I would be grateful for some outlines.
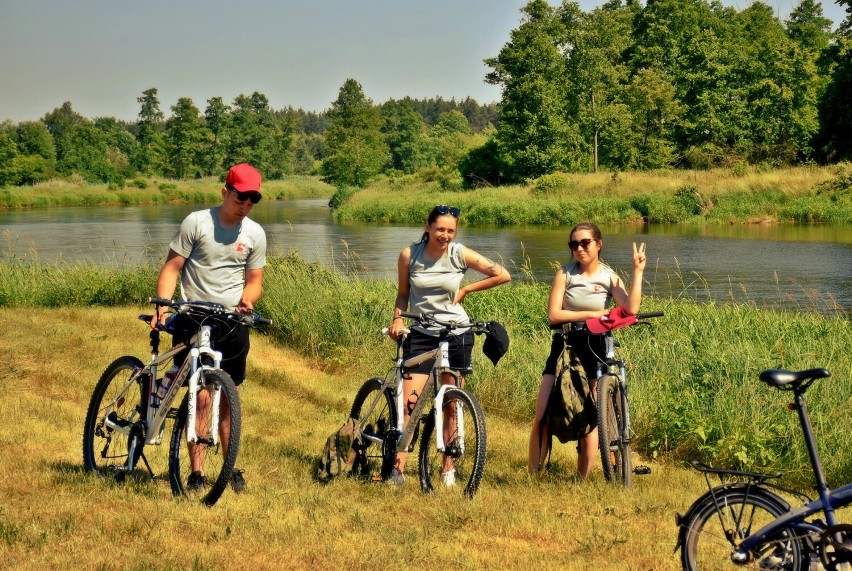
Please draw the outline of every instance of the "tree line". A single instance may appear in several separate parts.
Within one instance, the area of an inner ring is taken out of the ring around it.
[[[361,187],[377,176],[420,173],[452,186],[519,182],[551,173],[717,167],[756,164],[772,167],[812,162],[831,163],[852,158],[852,0],[834,0],[846,8],[847,18],[834,32],[817,0],[801,0],[783,23],[768,4],[757,1],[741,11],[712,0],[630,0],[609,0],[589,12],[569,0],[556,7],[544,0],[531,0],[521,11],[521,21],[497,55],[484,61],[491,69],[484,80],[501,88],[500,103],[407,98],[374,104],[355,79],[346,80],[328,111],[273,110],[264,94],[239,95],[228,105],[219,97],[210,98],[202,113],[190,98],[180,98],[165,118],[154,87],[139,96],[140,111],[136,123],[105,117],[90,120],[74,112],[68,102],[36,121],[0,124],[0,185],[19,185],[76,173],[89,181],[122,185],[124,180],[138,175],[183,178],[218,175],[229,165],[247,160],[273,179],[289,174],[316,173],[339,188]]]

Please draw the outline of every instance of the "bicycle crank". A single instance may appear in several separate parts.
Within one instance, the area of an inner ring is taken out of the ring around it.
[[[848,569],[848,567],[841,567],[842,564],[852,564],[852,525],[848,524],[839,524],[828,528],[822,534],[820,539],[819,552],[820,558],[823,565],[827,571],[833,571],[843,569]]]

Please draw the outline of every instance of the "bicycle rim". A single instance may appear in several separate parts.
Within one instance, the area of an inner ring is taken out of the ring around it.
[[[142,453],[144,444],[141,440],[142,431],[144,388],[138,380],[129,387],[127,385],[133,375],[145,366],[140,360],[130,355],[117,359],[107,367],[98,382],[92,395],[85,420],[82,443],[84,467],[87,471],[94,471],[103,476],[125,477],[134,469]],[[133,460],[129,463],[131,444],[135,441],[136,446]],[[113,428],[107,425],[107,418],[113,425],[119,428]]]
[[[486,458],[486,431],[484,415],[478,402],[473,395],[459,388],[451,388],[446,391],[443,402],[443,431],[445,446],[444,453],[437,449],[435,430],[435,412],[431,412],[426,419],[421,439],[419,458],[419,473],[422,492],[429,494],[457,494],[472,498],[478,490],[483,475]],[[451,481],[444,475],[454,471]]]
[[[783,571],[799,571],[803,565],[802,544],[791,529],[785,529],[770,537],[752,553],[750,561],[744,565],[735,564],[730,557],[734,545],[788,511],[775,502],[754,490],[748,495],[739,490],[729,490],[716,494],[716,504],[710,498],[695,513],[691,520],[685,523],[687,532],[681,555],[683,568],[688,571],[696,571],[726,569],[753,569]]]
[[[188,391],[179,409],[172,436],[170,448],[170,481],[173,494],[177,496],[181,495],[208,505],[216,503],[230,482],[239,449],[241,430],[241,412],[237,390],[230,377],[222,370],[208,370],[203,372],[199,392],[195,427],[200,442],[192,445],[187,444],[188,406]],[[218,440],[214,443],[211,413],[213,408],[209,404],[212,393],[218,387],[221,391],[219,412]],[[193,471],[201,473],[194,476]]]
[[[353,402],[350,417],[358,420],[362,433],[363,442],[359,461],[353,469],[354,474],[376,481],[385,480],[391,471],[396,452],[395,447],[391,449],[383,445],[388,432],[396,428],[396,410],[394,406],[393,394],[389,388],[381,392],[383,381],[378,378],[370,378],[360,388]]]

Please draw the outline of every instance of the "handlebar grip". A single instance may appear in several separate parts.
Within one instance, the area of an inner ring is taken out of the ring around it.
[[[664,316],[666,314],[662,311],[655,311],[657,312],[653,312],[641,313],[637,314],[637,319],[644,319]]]
[[[156,305],[163,306],[169,306],[173,304],[172,300],[154,296],[153,297],[149,297],[148,302]]]
[[[260,325],[268,325],[272,324],[272,320],[255,314],[254,319],[254,323]]]
[[[402,312],[401,311],[400,316],[406,318],[414,319],[419,321],[424,319],[425,317],[424,315],[406,312]]]

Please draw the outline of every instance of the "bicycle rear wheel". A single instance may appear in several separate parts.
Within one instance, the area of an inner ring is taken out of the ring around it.
[[[82,445],[84,468],[88,471],[94,471],[101,475],[125,476],[134,469],[142,453],[144,444],[144,401],[146,388],[140,376],[128,387],[131,377],[145,366],[140,360],[131,356],[124,356],[117,359],[107,367],[98,382],[92,395],[85,420]],[[130,458],[130,447],[134,448],[133,459]]]
[[[632,486],[633,480],[633,469],[630,453],[629,436],[627,432],[625,408],[627,403],[619,378],[614,375],[605,375],[598,379],[598,420],[599,444],[604,474],[607,480],[623,483],[626,488]]]
[[[696,571],[726,569],[754,569],[784,571],[800,571],[804,561],[801,541],[791,529],[787,528],[768,538],[751,554],[751,560],[745,565],[735,564],[731,558],[734,543],[738,543],[788,511],[755,488],[748,495],[740,490],[728,490],[716,494],[716,504],[710,499],[699,507],[690,521],[685,522],[687,532],[681,555],[682,568],[687,571]]]
[[[430,412],[426,420],[422,435],[419,457],[419,471],[421,488],[424,493],[435,494],[439,489],[448,492],[456,490],[469,498],[473,497],[481,482],[486,459],[486,430],[484,414],[476,398],[465,390],[453,387],[446,390],[443,401],[442,409],[444,420],[442,427],[445,447],[445,452],[438,451],[436,440],[435,411]],[[451,480],[447,480],[445,474],[454,471]]]
[[[173,494],[186,496],[210,506],[216,503],[230,481],[239,449],[241,430],[241,414],[239,397],[236,387],[228,374],[220,369],[202,370],[196,402],[196,417],[195,428],[198,442],[190,445],[187,439],[189,390],[180,407],[172,434],[169,457],[170,481]],[[215,389],[220,389],[219,426],[213,427],[211,399]],[[219,438],[214,442],[214,430]]]
[[[383,380],[375,377],[367,380],[358,391],[352,405],[350,417],[357,419],[362,432],[363,443],[361,453],[362,461],[352,470],[358,475],[377,481],[386,479],[390,474],[396,453],[395,446],[385,446],[385,438],[390,431],[395,430],[397,417],[393,394],[389,387],[382,391]]]

